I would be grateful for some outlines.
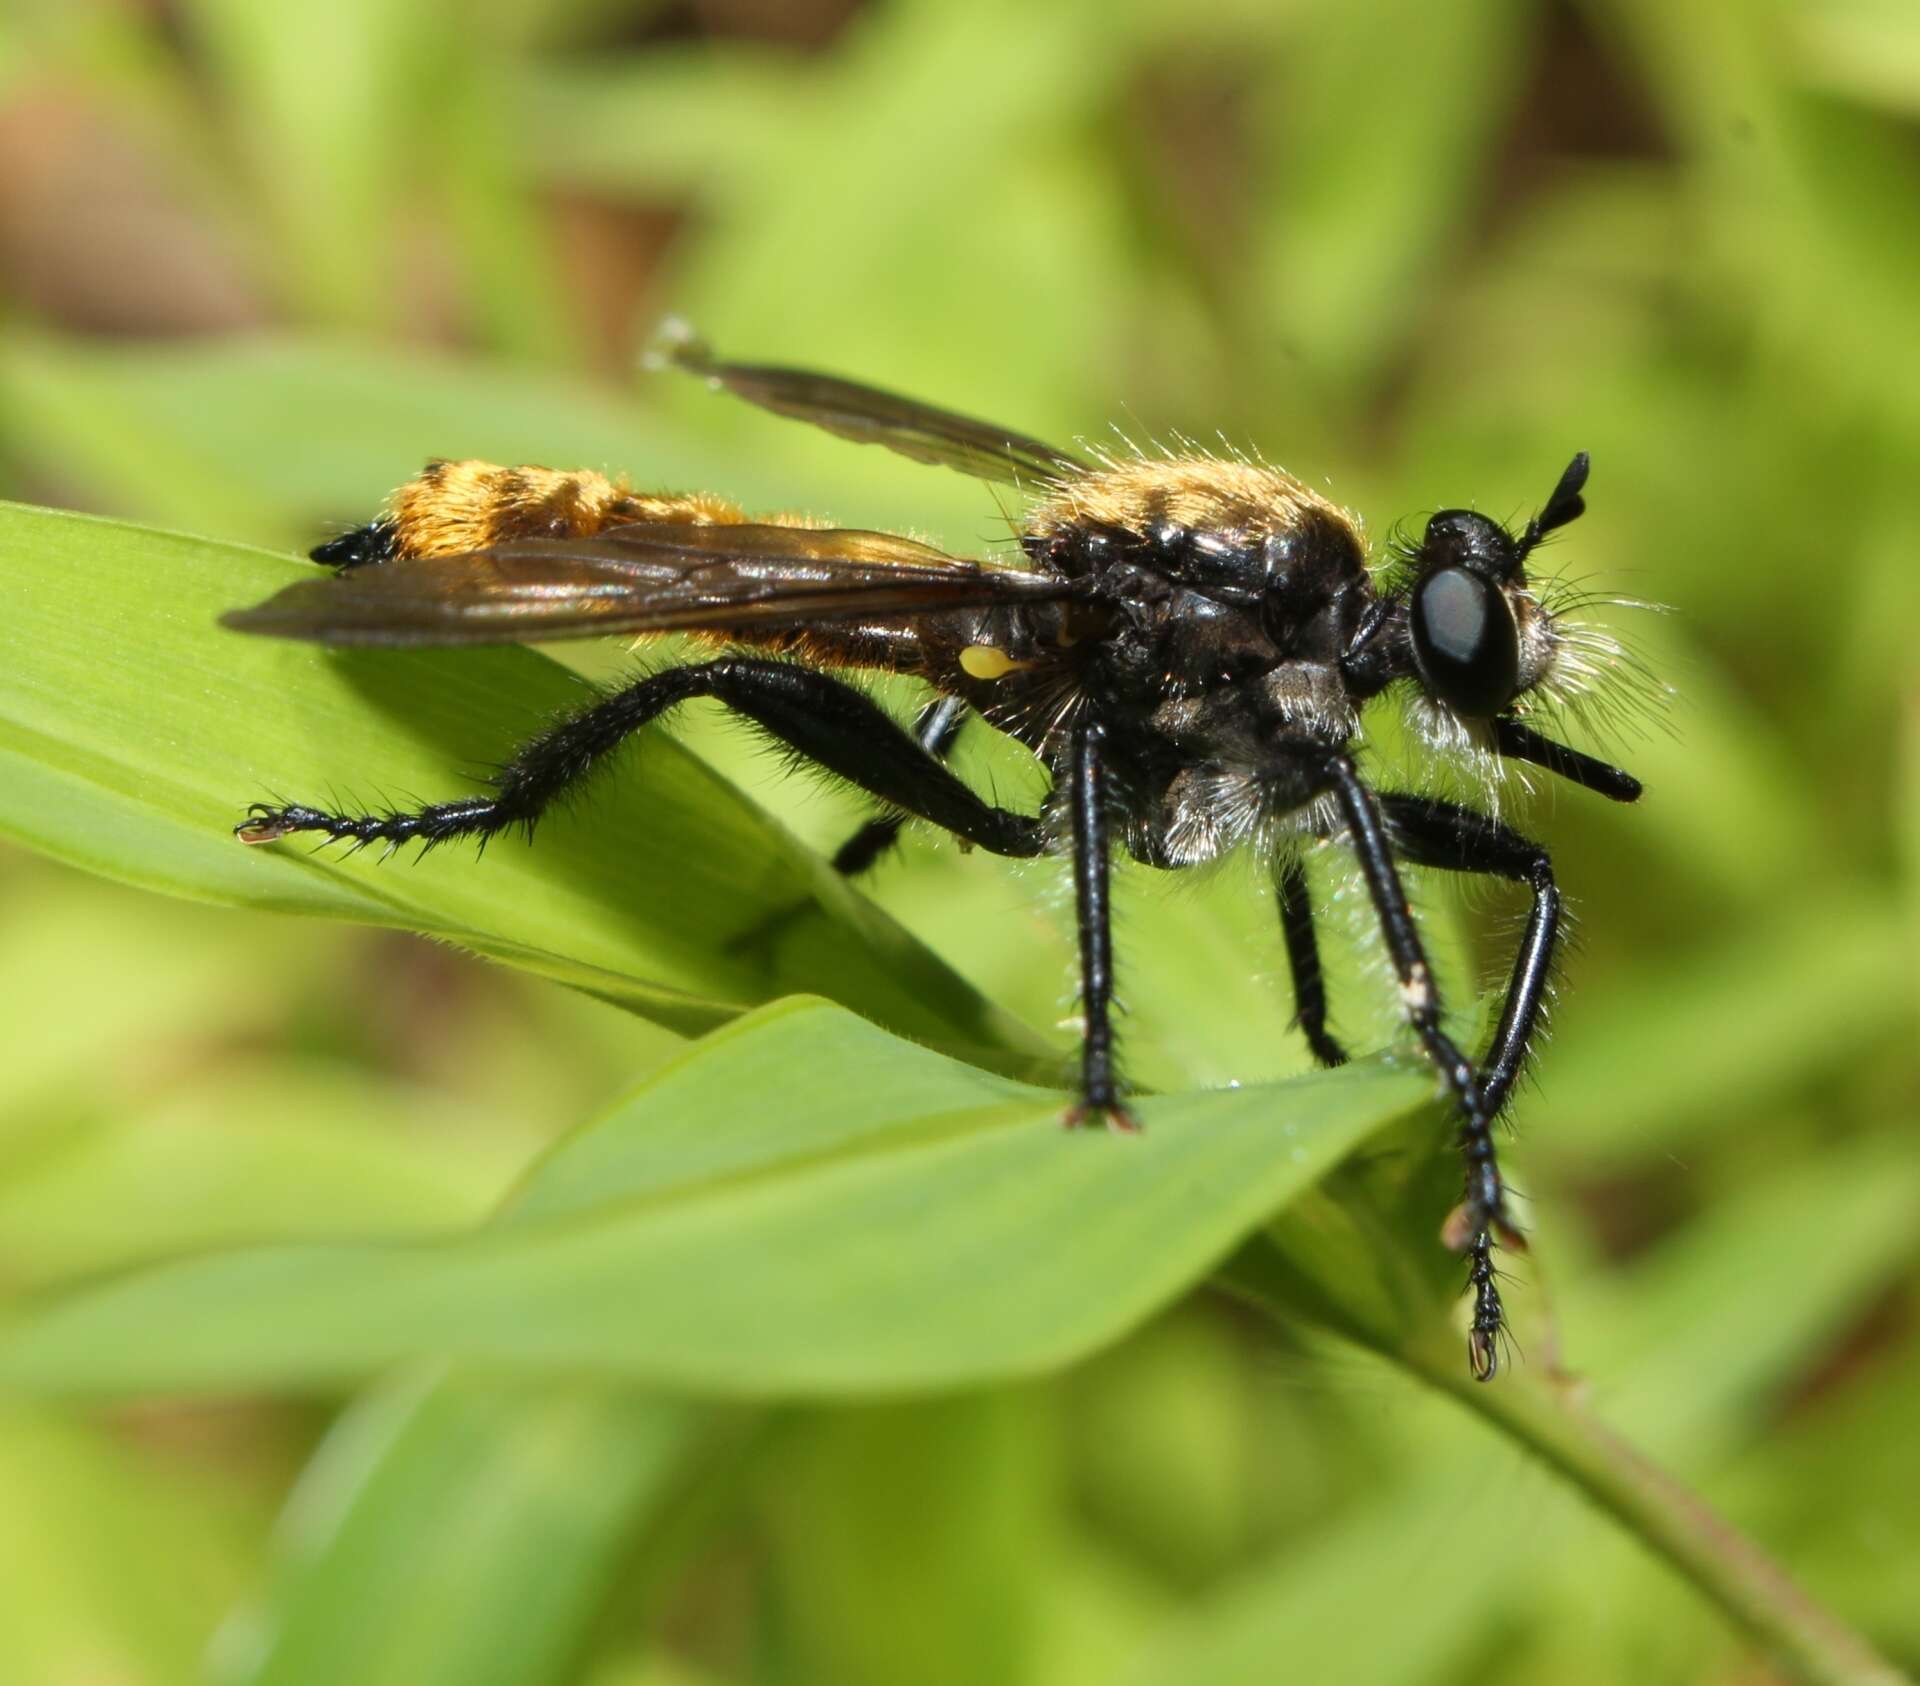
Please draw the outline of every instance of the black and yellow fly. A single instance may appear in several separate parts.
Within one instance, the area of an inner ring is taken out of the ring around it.
[[[1268,844],[1301,1028],[1319,1061],[1337,1065],[1299,840],[1341,834],[1350,841],[1394,968],[1407,1020],[1455,1105],[1467,1185],[1445,1231],[1470,1262],[1470,1364],[1482,1380],[1496,1373],[1503,1312],[1492,1255],[1515,1237],[1492,1131],[1539,1024],[1562,915],[1547,851],[1490,814],[1428,796],[1374,791],[1355,760],[1364,704],[1397,687],[1436,746],[1468,752],[1488,768],[1524,761],[1619,802],[1638,798],[1637,780],[1538,731],[1537,704],[1605,676],[1618,654],[1600,634],[1560,616],[1529,582],[1528,561],[1541,541],[1582,514],[1588,459],[1578,454],[1519,532],[1464,508],[1436,512],[1393,567],[1372,573],[1359,522],[1296,478],[1258,461],[1199,454],[1085,455],[854,383],[792,369],[725,363],[685,337],[669,353],[679,365],[754,404],[917,459],[1016,487],[1028,497],[1017,565],[951,555],[905,536],[748,514],[718,496],[638,493],[595,473],[437,461],[396,493],[383,515],[312,553],[336,570],[224,619],[245,632],[339,644],[422,647],[687,631],[713,642],[708,657],[647,676],[550,728],[515,752],[485,793],[396,813],[354,815],[302,805],[255,805],[236,833],[256,845],[303,832],[359,843],[476,839],[533,822],[634,732],[690,698],[713,697],[886,806],[836,856],[843,872],[870,867],[911,816],[1003,856],[1070,855],[1075,885],[1084,1026],[1074,1122],[1133,1128],[1115,1069],[1108,883],[1112,845],[1154,868],[1189,867],[1249,841]],[[1477,1065],[1452,1040],[1396,861],[1524,883],[1533,903],[1491,1046]],[[1052,796],[1031,815],[988,802],[944,765],[948,749],[975,715],[1031,750],[1052,777]],[[910,732],[836,670],[909,674],[933,694]]]

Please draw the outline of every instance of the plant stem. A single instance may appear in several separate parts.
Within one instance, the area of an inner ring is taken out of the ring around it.
[[[1410,1269],[1391,1238],[1369,1237],[1363,1227],[1376,1207],[1361,1199],[1328,1202],[1315,1230],[1288,1240],[1310,1208],[1303,1204],[1224,1263],[1218,1284],[1280,1322],[1310,1321],[1404,1368],[1413,1376],[1500,1428],[1571,1482],[1810,1686],[1913,1686],[1908,1677],[1877,1653],[1868,1641],[1799,1587],[1771,1557],[1588,1409],[1583,1382],[1550,1362],[1515,1368],[1486,1386],[1468,1376],[1451,1313],[1451,1284]]]
[[[1425,1381],[1497,1424],[1571,1481],[1770,1650],[1800,1678],[1817,1686],[1906,1686],[1908,1678],[1877,1653],[1866,1640],[1798,1586],[1770,1556],[1590,1412],[1580,1397],[1581,1385],[1571,1378],[1511,1375],[1488,1387],[1467,1379],[1450,1341],[1444,1355],[1406,1352],[1391,1355]]]

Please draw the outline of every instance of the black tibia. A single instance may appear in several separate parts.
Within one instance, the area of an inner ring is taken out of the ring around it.
[[[1619,802],[1631,802],[1639,799],[1643,789],[1641,782],[1621,769],[1548,739],[1509,717],[1493,721],[1495,750],[1501,755],[1535,764],[1576,784]]]
[[[1384,796],[1381,803],[1399,851],[1408,861],[1445,870],[1497,876],[1530,886],[1533,898],[1529,921],[1514,963],[1502,1014],[1481,1070],[1482,1095],[1490,1114],[1503,1108],[1539,1024],[1559,933],[1561,902],[1547,850],[1498,821],[1451,803],[1408,795]]]
[[[1448,1227],[1448,1238],[1467,1254],[1475,1303],[1469,1339],[1470,1360],[1476,1378],[1490,1381],[1497,1369],[1503,1313],[1492,1257],[1495,1233],[1512,1237],[1492,1128],[1493,1113],[1473,1066],[1442,1027],[1439,994],[1395,864],[1387,824],[1379,802],[1360,777],[1350,757],[1335,752],[1323,762],[1323,778],[1339,804],[1398,979],[1406,1015],[1461,1113],[1458,1143],[1466,1165],[1464,1200]]]
[[[1318,1063],[1332,1068],[1345,1063],[1348,1057],[1343,1047],[1326,1032],[1326,997],[1309,887],[1304,870],[1297,857],[1287,856],[1276,873],[1276,888],[1283,934],[1293,982],[1297,1021]]]
[[[842,874],[851,878],[866,871],[896,845],[905,821],[896,813],[869,820],[844,843],[833,857],[833,866]],[[924,706],[914,724],[913,735],[927,753],[942,761],[950,752],[966,719],[967,705],[959,698],[942,696]]]
[[[1109,884],[1111,846],[1103,727],[1095,721],[1084,721],[1074,731],[1065,794],[1071,817],[1083,1022],[1081,1101],[1065,1115],[1069,1127],[1103,1117],[1112,1127],[1127,1131],[1138,1127],[1121,1102],[1115,1073],[1111,1016],[1113,977]]]
[[[899,809],[930,821],[995,854],[1028,857],[1042,853],[1046,837],[1039,820],[990,805],[935,760],[867,696],[827,674],[780,661],[729,657],[657,673],[581,711],[524,745],[495,778],[493,795],[433,805],[414,812],[350,817],[305,807],[254,806],[236,833],[247,842],[263,842],[301,831],[359,843],[423,841],[431,845],[465,836],[483,839],[515,825],[530,828],[548,805],[587,775],[630,734],[678,704],[696,697],[711,697],[753,720],[800,755]]]

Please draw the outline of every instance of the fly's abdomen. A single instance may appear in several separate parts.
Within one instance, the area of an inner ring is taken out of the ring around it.
[[[594,471],[558,471],[536,466],[504,466],[477,460],[435,460],[393,494],[382,516],[313,550],[313,560],[346,568],[405,558],[463,554],[502,544],[537,538],[585,538],[616,526],[637,522],[738,523],[744,518],[738,504],[707,494],[642,494]]]

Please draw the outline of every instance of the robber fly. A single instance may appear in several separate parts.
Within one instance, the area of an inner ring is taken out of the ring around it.
[[[886,806],[835,857],[849,875],[873,865],[912,816],[1009,858],[1063,852],[1072,859],[1084,1023],[1077,1096],[1067,1121],[1134,1128],[1116,1075],[1108,875],[1113,845],[1153,868],[1186,868],[1254,839],[1269,844],[1300,1029],[1323,1065],[1347,1057],[1331,1034],[1300,840],[1341,834],[1350,842],[1397,979],[1406,1019],[1456,1108],[1466,1190],[1445,1231],[1469,1262],[1472,1372],[1493,1376],[1504,1322],[1493,1251],[1515,1236],[1492,1131],[1540,1021],[1562,910],[1547,851],[1492,815],[1431,796],[1373,790],[1355,759],[1362,705],[1397,685],[1437,746],[1534,765],[1618,802],[1639,797],[1635,778],[1535,730],[1529,711],[1607,666],[1602,635],[1559,619],[1530,585],[1526,565],[1541,540],[1581,515],[1589,459],[1576,455],[1536,516],[1517,532],[1469,509],[1444,509],[1377,575],[1356,518],[1284,471],[1236,457],[1073,454],[1017,433],[829,376],[722,361],[684,335],[666,353],[676,364],[762,408],[1027,493],[1018,565],[954,556],[904,536],[749,515],[718,496],[641,494],[595,474],[438,461],[397,492],[380,518],[313,551],[336,570],[224,619],[234,629],[338,645],[463,645],[684,630],[712,641],[708,657],[646,676],[545,730],[514,753],[485,794],[377,815],[257,803],[236,833],[249,844],[310,832],[358,844],[481,838],[534,821],[633,733],[692,697],[714,698]],[[1401,881],[1399,861],[1524,883],[1533,902],[1490,1049],[1477,1066],[1443,1028],[1440,997]],[[1030,749],[1052,777],[1052,794],[1036,814],[996,806],[948,770],[944,758],[975,715]],[[913,675],[935,694],[910,733],[836,669]]]

